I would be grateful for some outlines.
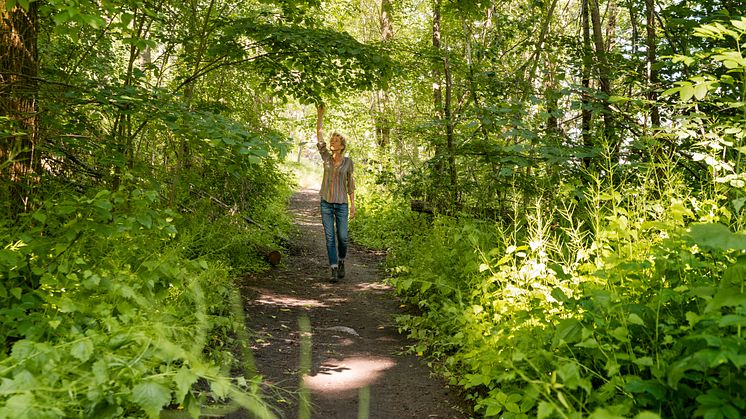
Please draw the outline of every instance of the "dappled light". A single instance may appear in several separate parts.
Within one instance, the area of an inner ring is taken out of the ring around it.
[[[393,288],[391,286],[381,282],[373,282],[371,283],[361,283],[355,284],[356,288],[362,291],[390,292]]]
[[[313,299],[307,299],[289,295],[285,295],[274,293],[268,290],[258,289],[254,289],[261,294],[255,301],[260,304],[287,307],[302,307],[311,308],[328,307],[328,303]]]
[[[529,417],[746,418],[746,34],[745,0],[507,0],[503,1],[285,0],[0,0],[0,418],[93,417],[198,417],[238,406],[242,417],[269,419],[267,400],[284,416],[302,419],[403,418]],[[298,403],[301,381],[314,405]]]
[[[395,366],[396,362],[392,358],[378,357],[352,357],[339,360],[331,359],[324,362],[315,373],[303,378],[303,383],[310,389],[321,393],[330,394],[349,391],[373,384],[387,370]]]

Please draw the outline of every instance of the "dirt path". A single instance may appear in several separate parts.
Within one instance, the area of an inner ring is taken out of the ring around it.
[[[285,418],[298,418],[297,390],[299,379],[300,339],[299,318],[305,315],[310,320],[312,347],[312,368],[305,382],[311,393],[313,419],[354,419],[359,417],[359,410],[367,411],[370,419],[429,418],[467,418],[458,406],[463,405],[455,391],[431,375],[423,361],[415,356],[401,354],[408,342],[397,333],[394,316],[402,311],[391,288],[382,282],[384,255],[352,245],[347,258],[347,277],[336,285],[326,281],[329,274],[318,204],[318,191],[304,190],[295,194],[290,205],[299,233],[292,241],[292,247],[281,266],[263,275],[244,278],[240,287],[246,303],[247,326],[255,332],[252,345],[257,369],[272,386],[269,399],[282,410],[277,414]],[[361,389],[363,394],[368,390],[370,397],[360,399]]]

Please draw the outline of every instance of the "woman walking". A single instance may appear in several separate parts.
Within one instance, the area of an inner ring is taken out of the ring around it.
[[[325,110],[324,105],[318,105],[317,110],[317,147],[322,157],[324,170],[320,193],[321,200],[320,205],[328,258],[331,269],[330,282],[335,283],[345,277],[345,261],[348,245],[348,217],[353,218],[355,214],[354,194],[355,186],[353,174],[353,162],[351,158],[343,156],[347,143],[345,137],[336,132],[332,133],[329,140],[329,149],[324,141],[322,129]]]

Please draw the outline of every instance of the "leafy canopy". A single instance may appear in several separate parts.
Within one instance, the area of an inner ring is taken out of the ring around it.
[[[322,103],[322,97],[339,97],[345,90],[352,89],[362,90],[385,84],[392,75],[393,62],[381,47],[361,43],[347,33],[292,24],[263,23],[254,18],[243,18],[234,21],[225,27],[222,39],[213,49],[213,54],[226,54],[237,60],[251,63],[252,67],[260,72],[265,85],[278,97],[284,99],[292,97],[303,103]]]

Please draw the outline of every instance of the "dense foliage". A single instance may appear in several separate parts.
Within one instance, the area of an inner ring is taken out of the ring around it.
[[[262,417],[274,417],[259,392],[262,382],[252,365],[242,303],[233,280],[246,273],[268,269],[262,253],[287,244],[291,225],[284,208],[294,182],[282,167],[290,141],[275,122],[277,99],[317,103],[349,89],[369,88],[391,73],[389,59],[375,47],[362,44],[345,33],[323,28],[309,11],[318,5],[306,3],[225,1],[150,2],[134,1],[53,1],[0,1],[0,172],[0,418],[71,417],[159,417],[163,409],[179,409],[196,418],[211,404],[232,403]]]
[[[615,90],[604,92],[600,83],[581,86],[582,62],[569,59],[563,82],[541,92],[535,82],[516,72],[478,73],[461,73],[465,84],[452,83],[477,95],[472,113],[462,108],[454,127],[453,158],[448,162],[448,149],[435,142],[431,159],[403,175],[382,171],[369,178],[353,232],[362,243],[389,249],[392,283],[414,311],[399,318],[401,330],[417,341],[411,350],[432,360],[432,366],[466,391],[480,417],[716,417],[737,418],[746,415],[746,399],[743,391],[746,363],[746,294],[744,289],[743,178],[741,155],[746,126],[746,61],[743,56],[746,19],[730,15],[733,10],[712,4],[716,11],[696,24],[671,18],[665,30],[675,30],[692,44],[654,64],[660,71],[659,100],[652,101],[640,87],[647,81],[634,72],[636,57],[620,39],[606,58],[614,63]],[[576,40],[558,37],[545,48],[570,53]],[[699,14],[699,9],[676,3],[663,11],[666,15]],[[510,77],[518,79],[501,87],[479,84],[482,76],[501,83]],[[591,125],[577,125],[585,109],[592,111]],[[511,15],[509,27],[519,37],[517,20],[528,17]],[[440,124],[424,128],[448,136]],[[448,179],[448,164],[455,166],[458,176]],[[495,62],[480,68],[498,72]],[[651,125],[652,106],[660,119]],[[434,213],[423,212],[422,198]],[[579,90],[593,98],[574,97]],[[503,60],[500,65],[513,66],[514,60]],[[512,31],[492,34],[509,37]]]
[[[746,7],[741,0],[444,1],[193,0],[181,1],[0,0],[0,336],[0,417],[157,417],[164,408],[184,409],[195,418],[205,404],[230,400],[262,416],[272,416],[259,394],[261,380],[252,369],[233,278],[266,267],[258,249],[282,247],[290,228],[283,206],[294,184],[283,160],[312,157],[313,105],[327,104],[327,126],[346,133],[356,166],[359,211],[350,233],[357,241],[389,250],[392,285],[412,309],[399,319],[401,330],[417,340],[411,349],[464,391],[479,417],[745,417],[746,311],[744,218],[746,178],[742,162],[746,132]]]

